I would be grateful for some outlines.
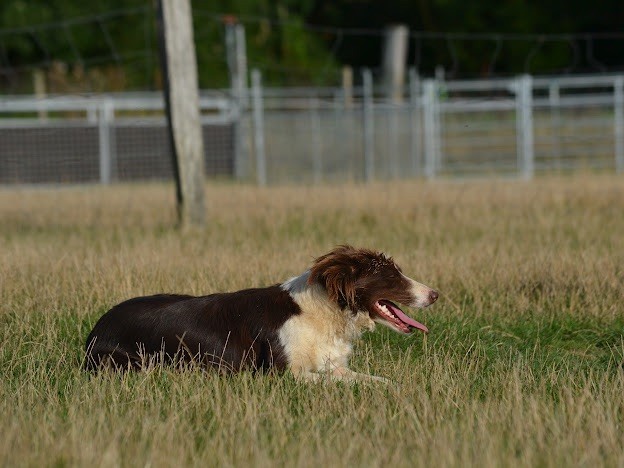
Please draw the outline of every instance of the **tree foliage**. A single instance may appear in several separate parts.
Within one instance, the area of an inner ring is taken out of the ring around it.
[[[437,65],[442,65],[450,76],[463,77],[523,73],[544,73],[611,70],[621,68],[623,61],[619,52],[624,42],[624,35],[604,33],[619,33],[624,22],[624,11],[616,0],[605,0],[589,4],[580,0],[556,1],[519,0],[466,2],[457,0],[278,0],[218,0],[207,2],[195,0],[193,4],[195,33],[201,87],[228,86],[223,14],[235,15],[246,27],[249,65],[263,69],[266,81],[278,84],[336,83],[340,65],[379,67],[384,29],[388,24],[405,23],[411,30],[409,62],[423,74],[431,74]],[[153,0],[103,0],[93,3],[75,0],[3,0],[0,4],[0,79],[11,80],[25,69],[40,68],[48,69],[60,62],[72,69],[97,71],[103,76],[112,70],[123,70],[123,77],[116,87],[146,89],[160,85]]]

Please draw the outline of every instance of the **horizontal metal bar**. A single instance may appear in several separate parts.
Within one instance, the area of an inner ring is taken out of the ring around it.
[[[160,93],[156,93],[151,96],[139,96],[134,94],[129,96],[112,96],[102,95],[95,97],[76,97],[68,96],[50,97],[38,99],[33,97],[7,96],[0,98],[0,112],[34,112],[45,110],[50,112],[61,111],[86,111],[99,108],[106,102],[111,102],[115,110],[164,110],[164,102]],[[223,111],[227,110],[232,106],[227,98],[200,97],[200,106],[201,110],[211,109]]]
[[[508,111],[515,110],[515,100],[486,100],[480,99],[473,101],[465,100],[440,102],[439,105],[440,111],[446,113],[469,112],[498,111]]]
[[[533,101],[534,108],[550,108],[548,109],[579,107],[606,106],[611,109],[613,104],[613,94],[591,94],[587,95],[563,96],[559,98],[559,102],[554,106],[551,104],[548,98],[535,98]]]
[[[98,123],[90,123],[83,119],[49,119],[44,121],[32,118],[22,118],[18,119],[13,118],[9,119],[0,119],[0,129],[20,128],[39,129],[43,130],[61,128],[98,128]],[[160,126],[165,127],[166,123],[163,117],[122,118],[117,117],[114,121],[111,122],[111,127],[130,127],[153,126]],[[200,118],[202,125],[207,125],[232,124],[232,119],[226,115],[212,115],[208,116],[202,116]]]
[[[562,88],[576,88],[589,87],[614,86],[617,78],[623,76],[620,74],[602,74],[598,75],[580,75],[564,77],[534,77],[533,82],[533,88],[547,88],[554,83]]]

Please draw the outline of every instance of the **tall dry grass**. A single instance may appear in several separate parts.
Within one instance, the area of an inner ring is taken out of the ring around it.
[[[163,185],[125,186],[53,190],[0,190],[0,464],[7,466],[145,465],[240,466],[254,465],[405,466],[536,466],[622,466],[624,462],[624,374],[618,367],[624,357],[624,312],[622,308],[624,263],[624,178],[590,174],[533,181],[409,182],[313,188],[259,188],[221,184],[207,186],[209,222],[204,230],[180,234],[174,227],[173,189]],[[80,370],[84,338],[99,315],[126,297],[159,292],[207,293],[275,283],[303,271],[314,256],[342,242],[382,249],[393,255],[407,274],[441,290],[442,297],[430,310],[413,312],[432,329],[429,336],[402,337],[382,329],[358,343],[351,367],[395,380],[396,386],[299,383],[290,376],[253,376],[246,374],[225,378],[200,372],[157,369],[131,375],[87,375]]]

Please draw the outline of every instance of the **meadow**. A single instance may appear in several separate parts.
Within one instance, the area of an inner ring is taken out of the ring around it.
[[[534,180],[381,182],[369,185],[259,188],[219,182],[206,185],[208,224],[203,230],[177,231],[172,186],[162,184],[54,189],[1,189],[0,199],[0,466],[334,466],[624,466],[624,177],[610,175],[580,174]],[[226,377],[200,371],[154,368],[141,373],[92,375],[81,371],[84,341],[95,320],[113,305],[129,297],[160,292],[200,294],[278,283],[307,269],[312,259],[340,243],[371,247],[391,254],[408,275],[441,291],[440,300],[428,309],[411,311],[431,332],[404,337],[381,327],[358,342],[351,368],[391,379],[395,385],[298,382],[290,375],[254,375],[247,373]]]

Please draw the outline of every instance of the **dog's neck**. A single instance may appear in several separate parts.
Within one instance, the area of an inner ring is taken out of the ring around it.
[[[289,292],[295,302],[300,306],[302,314],[315,321],[320,330],[325,330],[329,333],[349,341],[356,339],[364,332],[373,330],[375,326],[367,311],[352,311],[342,309],[328,297],[327,292],[322,285],[316,282],[309,283],[310,271],[306,270],[305,272],[284,282],[280,287]]]
[[[298,276],[293,277],[281,284],[282,289],[289,292],[292,295],[296,294],[304,290],[308,286],[308,282],[310,274],[310,270],[306,270],[305,272]]]
[[[317,372],[330,369],[348,367],[348,361],[352,351],[352,342],[366,330],[371,330],[376,326],[367,313],[356,313],[340,308],[335,302],[331,301],[324,287],[316,282],[308,283],[310,272],[306,271],[302,275],[289,279],[280,286],[291,295],[292,299],[299,307],[301,312],[288,320],[280,330],[280,340],[289,359],[291,369],[295,372]]]

